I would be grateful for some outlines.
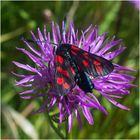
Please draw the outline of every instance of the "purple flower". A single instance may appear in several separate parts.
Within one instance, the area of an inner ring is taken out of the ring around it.
[[[13,74],[20,78],[20,80],[16,82],[16,86],[17,85],[27,89],[20,93],[21,98],[26,99],[33,99],[43,97],[44,101],[41,107],[35,112],[45,112],[43,111],[51,112],[55,108],[59,108],[59,123],[60,123],[67,118],[68,122],[68,129],[70,133],[72,126],[74,115],[74,113],[81,128],[82,124],[80,112],[82,112],[84,117],[86,118],[89,124],[93,125],[94,121],[91,112],[92,109],[97,109],[106,114],[108,114],[106,110],[100,103],[96,96],[92,93],[85,93],[77,86],[74,87],[70,93],[65,96],[57,96],[57,92],[53,84],[55,68],[54,64],[54,60],[53,45],[49,43],[52,41],[56,44],[59,44],[59,42],[73,44],[79,47],[86,51],[89,50],[90,45],[90,53],[92,53],[103,57],[110,61],[112,60],[124,51],[125,47],[123,45],[121,40],[116,40],[115,36],[111,39],[106,37],[107,33],[101,34],[103,35],[98,35],[98,28],[96,25],[93,29],[91,24],[85,31],[81,31],[81,36],[79,39],[79,31],[74,29],[74,25],[72,22],[70,25],[67,34],[65,31],[64,22],[62,22],[62,29],[63,33],[61,33],[59,25],[52,22],[52,39],[50,33],[51,32],[46,32],[46,27],[44,27],[44,31],[42,35],[42,33],[38,27],[38,39],[33,32],[31,32],[33,39],[35,42],[34,44],[24,39],[22,40],[26,45],[28,50],[21,48],[16,48],[21,51],[25,54],[33,61],[35,65],[34,67],[27,64],[23,64],[18,62],[13,62],[16,66],[25,70],[28,71],[28,75],[18,74],[13,72]],[[136,86],[129,83],[134,80],[133,76],[126,74],[126,72],[133,72],[133,70],[124,67],[114,63],[113,62],[114,68],[113,72],[106,76],[102,77],[98,77],[92,80],[93,84],[95,85],[95,89],[98,93],[98,97],[103,96],[109,101],[116,106],[120,108],[126,110],[130,109],[114,100],[121,98],[126,95],[130,94],[129,89]],[[36,48],[32,45],[38,44]],[[111,48],[114,51],[110,51]]]

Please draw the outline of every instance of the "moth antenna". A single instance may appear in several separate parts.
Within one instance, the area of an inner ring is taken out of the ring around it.
[[[25,41],[26,40],[21,34],[19,37],[20,40]]]
[[[50,41],[50,42],[45,41],[47,40],[42,41],[38,40],[37,41],[30,39],[26,39],[22,36],[20,34],[19,38],[24,41],[25,40],[32,43],[37,42],[43,42],[57,46],[59,45],[55,43],[54,43]]]
[[[25,38],[21,35],[19,35],[19,39],[23,40],[21,39],[23,38]]]

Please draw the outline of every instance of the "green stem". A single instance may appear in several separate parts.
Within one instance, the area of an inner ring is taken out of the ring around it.
[[[56,128],[50,117],[48,113],[46,113],[47,115],[48,121],[49,119],[50,124],[53,129],[57,134],[60,138],[65,139],[65,138],[61,132]]]

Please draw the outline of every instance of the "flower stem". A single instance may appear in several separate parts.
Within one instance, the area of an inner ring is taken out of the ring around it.
[[[46,113],[47,115],[48,121],[49,119],[50,124],[53,129],[57,134],[60,138],[65,139],[64,135],[59,131],[60,130],[56,128],[50,117],[48,113]]]

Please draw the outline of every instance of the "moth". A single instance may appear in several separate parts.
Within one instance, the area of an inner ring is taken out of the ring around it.
[[[113,71],[114,67],[112,63],[104,58],[83,50],[80,48],[74,45],[70,44],[60,44],[57,48],[55,54],[55,61],[54,59],[55,67],[55,72],[54,85],[58,96],[63,96],[69,93],[75,86],[77,84],[81,90],[82,89],[85,93],[90,92],[92,92],[94,88],[94,85],[91,80],[90,76],[94,77],[95,78],[99,76],[103,76],[107,75]]]

